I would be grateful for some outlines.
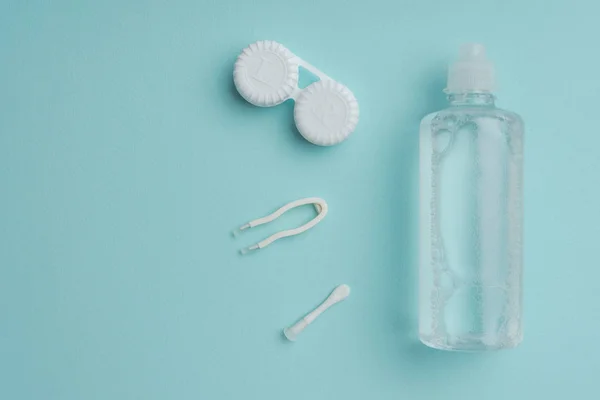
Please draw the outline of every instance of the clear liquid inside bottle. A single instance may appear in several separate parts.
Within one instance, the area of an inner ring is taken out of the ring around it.
[[[485,93],[465,93],[449,95],[451,107],[430,115],[422,120],[420,136],[420,261],[419,330],[421,342],[438,349],[472,351],[515,347],[522,339],[522,183],[523,123],[518,115],[495,107],[493,94]]]

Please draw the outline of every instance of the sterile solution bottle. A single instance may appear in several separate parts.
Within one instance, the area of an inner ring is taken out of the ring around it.
[[[420,211],[419,338],[425,344],[436,349],[471,351],[512,348],[522,341],[522,296],[523,122],[517,114],[497,108],[495,104],[493,64],[487,60],[484,47],[478,43],[461,46],[458,60],[450,66],[446,91],[450,107],[424,117],[420,127]]]

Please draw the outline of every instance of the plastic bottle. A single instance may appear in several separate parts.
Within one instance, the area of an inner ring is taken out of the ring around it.
[[[450,105],[447,109],[428,115],[422,120],[420,132],[420,213],[419,336],[424,344],[438,349],[472,351],[511,348],[522,341],[522,210],[523,121],[517,114],[500,109],[495,106],[493,65],[486,59],[484,46],[476,44],[461,46],[458,61],[450,66],[446,91]]]

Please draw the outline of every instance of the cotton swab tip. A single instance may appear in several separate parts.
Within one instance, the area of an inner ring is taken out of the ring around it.
[[[350,292],[350,287],[346,284],[341,284],[334,289],[329,298],[337,302],[343,300],[349,296]]]

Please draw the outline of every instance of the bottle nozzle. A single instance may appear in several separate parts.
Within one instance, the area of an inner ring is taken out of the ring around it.
[[[485,48],[482,44],[472,43],[467,44],[463,44],[460,48],[459,53],[459,60],[461,61],[486,60]]]

